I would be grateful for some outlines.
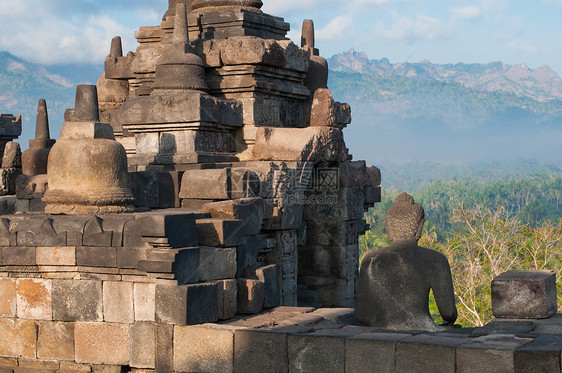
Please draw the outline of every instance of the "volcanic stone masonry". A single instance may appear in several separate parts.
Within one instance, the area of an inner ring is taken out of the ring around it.
[[[46,102],[39,101],[36,136],[22,157],[14,139],[21,134],[21,117],[0,116],[0,149],[3,155],[1,192],[13,195],[0,197],[0,241],[0,372],[133,372],[357,371],[388,363],[389,370],[406,370],[417,357],[427,364],[427,371],[438,371],[435,362],[447,372],[477,358],[485,364],[498,364],[509,371],[538,361],[534,349],[541,349],[544,364],[560,367],[560,342],[511,335],[512,331],[550,330],[560,323],[556,316],[528,327],[497,328],[482,334],[471,330],[436,336],[416,332],[386,333],[355,325],[352,308],[317,309],[308,307],[353,307],[358,265],[358,237],[368,229],[362,213],[381,199],[380,170],[353,159],[346,147],[342,131],[351,121],[351,107],[335,101],[327,87],[328,65],[315,46],[313,21],[304,21],[301,47],[286,38],[290,26],[282,19],[261,12],[261,0],[172,0],[159,26],[142,27],[135,34],[140,46],[124,56],[119,36],[112,40],[104,71],[96,86],[78,86],[75,107],[67,110],[58,143],[49,137]],[[515,274],[508,283],[498,283],[499,300],[505,289],[541,285],[541,292],[526,296],[540,298],[529,314],[548,317],[552,307],[552,289],[545,273],[522,284]],[[501,314],[520,316],[509,302],[500,301]],[[497,330],[510,335],[499,338],[482,336]],[[525,354],[513,355],[520,346],[531,346]]]

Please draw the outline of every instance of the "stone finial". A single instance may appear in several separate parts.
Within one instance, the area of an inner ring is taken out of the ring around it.
[[[22,153],[22,168],[23,174],[30,176],[45,174],[47,173],[47,166],[48,156],[52,147],[56,141],[50,138],[50,134],[49,125],[47,105],[45,99],[40,99],[38,103],[35,137],[36,138],[29,141],[29,149]]]
[[[309,19],[305,19],[303,22],[302,28],[301,39],[301,47],[307,47],[311,49],[312,51],[315,47],[315,32],[313,20]]]
[[[389,208],[385,222],[388,238],[391,242],[396,241],[415,239],[419,239],[421,236],[423,225],[425,221],[424,216],[424,210],[420,205],[415,203],[413,197],[406,193],[402,193],[395,198],[395,203]]]
[[[110,52],[109,56],[114,58],[123,57],[122,41],[120,36],[116,36],[112,39],[111,43]]]
[[[45,99],[40,99],[38,103],[36,124],[35,139],[50,139],[49,123],[47,107]]]
[[[79,85],[77,87],[74,114],[74,119],[77,121],[99,121],[99,106],[98,102],[97,89],[95,85]]]
[[[181,45],[185,45],[189,42],[188,33],[187,16],[186,3],[178,3],[176,7],[175,17],[175,21],[173,37],[173,42]]]

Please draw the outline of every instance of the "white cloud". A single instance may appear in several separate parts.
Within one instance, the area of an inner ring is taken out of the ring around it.
[[[479,18],[482,14],[481,9],[475,6],[465,6],[463,7],[456,7],[451,9],[451,11],[453,15],[453,17],[460,19],[474,19]]]
[[[331,20],[325,27],[321,29],[316,32],[316,37],[318,40],[327,41],[333,40],[344,39],[348,38],[351,33],[351,29],[353,25],[353,17],[345,15],[347,16],[338,16]]]
[[[12,35],[0,34],[0,49],[8,50],[12,53],[31,61],[46,64],[84,62],[101,63],[108,53],[111,39],[116,35],[123,35],[125,39],[133,37],[135,31],[124,26],[107,16],[95,15],[82,20],[79,26],[64,20],[47,17],[40,21],[21,29],[17,34]],[[17,27],[17,20],[7,27]],[[127,44],[132,44],[129,39]]]
[[[442,21],[438,19],[424,15],[420,15],[415,18],[399,17],[395,19],[393,24],[389,28],[385,28],[381,25],[377,26],[375,33],[380,37],[392,41],[396,41],[405,40],[409,42],[413,42],[421,40],[435,40],[447,36],[447,32],[446,27]]]

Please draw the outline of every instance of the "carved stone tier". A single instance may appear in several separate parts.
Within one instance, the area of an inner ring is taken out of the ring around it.
[[[120,119],[125,130],[135,135],[137,154],[129,157],[129,165],[134,166],[147,166],[168,165],[175,169],[179,165],[206,162],[222,162],[235,160],[234,130],[242,125],[242,111],[241,104],[233,101],[221,100],[198,91],[187,91],[183,92],[158,90],[159,96],[138,97],[130,99],[122,108],[120,112]]]
[[[191,12],[188,17],[189,31],[190,40],[200,39],[224,39],[234,36],[255,36],[267,39],[274,39],[281,40],[286,39],[286,34],[290,29],[290,25],[281,18],[258,12],[245,9],[219,9],[208,8],[206,12],[204,7],[203,12],[197,9]]]

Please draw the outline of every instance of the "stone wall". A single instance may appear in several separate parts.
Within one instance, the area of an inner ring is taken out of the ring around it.
[[[206,324],[190,326],[160,324],[146,321],[123,323],[121,319],[104,322],[35,320],[5,317],[0,317],[0,371],[5,372],[209,372],[256,372],[260,371],[297,372],[401,372],[408,371],[431,372],[560,372],[562,341],[562,319],[560,315],[544,320],[496,320],[481,328],[452,329],[436,333],[425,333],[417,331],[392,331],[353,325],[352,309],[320,309],[281,307],[262,315],[239,319],[226,324]],[[19,295],[13,307],[28,313],[25,301],[26,289],[33,280],[24,280],[13,285]],[[10,288],[2,286],[2,292]]]

